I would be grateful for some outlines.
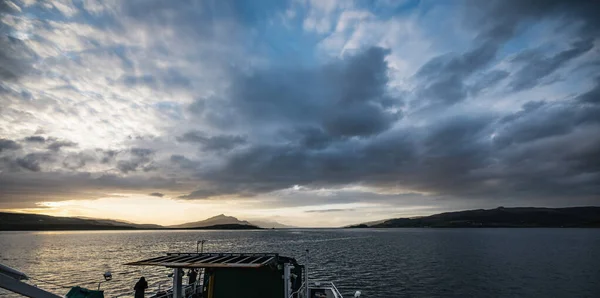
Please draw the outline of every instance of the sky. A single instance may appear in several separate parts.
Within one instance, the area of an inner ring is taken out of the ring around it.
[[[451,1],[383,0],[379,1],[323,0],[258,1],[76,0],[50,1],[0,0],[0,210],[9,211],[119,219],[142,223],[173,224],[199,220],[222,213],[245,219],[268,219],[295,226],[338,226],[388,218],[427,215],[445,211],[516,206],[558,207],[600,205],[600,17],[600,2],[547,0]]]

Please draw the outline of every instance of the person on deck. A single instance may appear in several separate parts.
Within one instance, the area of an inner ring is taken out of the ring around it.
[[[197,275],[198,275],[196,270],[194,269],[190,269],[190,271],[188,273],[188,285],[191,285],[195,283],[197,279]]]
[[[146,291],[144,290],[148,288],[148,284],[146,281],[144,277],[141,277],[134,287],[135,293],[135,298],[144,298],[144,293]]]

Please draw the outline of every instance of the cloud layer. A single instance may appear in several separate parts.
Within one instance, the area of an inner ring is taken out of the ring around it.
[[[0,208],[27,208],[38,202],[102,198],[118,192],[175,200],[250,200],[260,207],[314,206],[303,213],[344,213],[360,211],[360,207],[336,207],[331,204],[368,203],[397,207],[438,204],[445,206],[548,205],[598,204],[600,196],[600,26],[600,6],[594,1],[465,1],[449,3],[418,1],[365,3],[342,1],[304,1],[247,3],[238,1],[101,1],[65,2],[5,1],[0,5],[2,23],[0,41]]]

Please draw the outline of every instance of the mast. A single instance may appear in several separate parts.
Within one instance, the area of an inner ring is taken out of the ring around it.
[[[310,250],[306,249],[306,262],[304,270],[305,286],[305,298],[308,298],[309,296],[309,284],[308,273],[309,255],[309,251]]]

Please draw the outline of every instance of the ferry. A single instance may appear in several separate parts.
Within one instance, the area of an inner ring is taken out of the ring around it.
[[[182,253],[172,252],[146,259],[130,262],[124,265],[137,266],[157,266],[169,268],[173,270],[169,275],[172,279],[172,287],[164,290],[160,288],[154,292],[147,290],[145,296],[151,298],[233,298],[237,297],[250,298],[344,298],[340,292],[332,282],[309,281],[307,267],[298,263],[294,258],[283,256],[276,253]],[[98,290],[91,290],[78,287],[74,287],[65,295],[58,295],[44,290],[26,282],[30,278],[26,274],[12,268],[0,264],[0,287],[27,297],[38,298],[104,298],[104,293],[98,285]],[[104,275],[104,280],[111,280],[113,275],[107,271]],[[116,296],[111,298],[121,298],[132,297],[132,294]],[[356,291],[353,297],[360,297],[360,291]]]

